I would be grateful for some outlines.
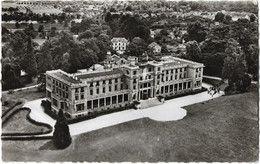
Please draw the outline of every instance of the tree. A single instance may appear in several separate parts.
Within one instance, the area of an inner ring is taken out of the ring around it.
[[[62,110],[63,109],[60,109],[57,116],[57,120],[55,125],[55,129],[53,134],[53,138],[54,144],[58,149],[63,149],[69,146],[71,143],[72,142],[69,130],[69,127],[66,119]]]
[[[28,75],[30,80],[32,80],[32,76],[33,77],[36,75],[37,71],[37,66],[36,57],[33,51],[32,40],[31,42],[31,37],[28,37],[26,53],[24,57],[23,63],[22,63],[24,70]]]
[[[132,7],[131,6],[127,6],[125,10],[128,11],[132,11]]]
[[[200,22],[195,22],[197,23],[190,24],[188,27],[187,31],[188,35],[187,37],[188,41],[192,41],[194,40],[198,42],[198,43],[204,41],[206,37],[207,33],[206,34],[206,29],[202,26]]]
[[[34,31],[34,27],[32,23],[30,23],[28,27],[28,28],[30,31]]]
[[[225,23],[230,23],[232,19],[233,18],[229,15],[225,15],[224,20]]]
[[[94,35],[92,31],[88,30],[85,31],[79,34],[78,39],[79,40],[84,39],[88,39],[93,37]]]
[[[225,16],[222,12],[218,12],[215,16],[215,21],[219,22],[223,22]]]
[[[132,42],[130,43],[128,48],[129,50],[128,54],[130,55],[137,56],[141,56],[146,50],[147,52],[147,45],[144,41],[144,40],[138,37],[134,37],[136,38],[133,38]]]
[[[195,41],[189,41],[188,43],[187,41],[186,48],[186,55],[187,59],[189,59],[193,61],[200,62],[202,58],[201,50],[200,49],[197,42]]]
[[[41,24],[38,28],[38,32],[43,32],[44,30],[44,26],[42,25]]]
[[[109,12],[108,11],[105,17],[105,21],[108,22],[112,20],[113,19],[111,13]]]
[[[246,63],[245,56],[242,52],[240,47],[236,40],[232,39],[229,39],[227,45],[227,47],[225,51],[227,55],[227,56],[224,61],[224,66],[222,72],[222,77],[223,79],[227,79],[229,83],[229,87],[231,88],[235,88],[238,86],[239,86],[240,81],[243,77],[247,71],[247,67]]]
[[[54,69],[52,57],[49,50],[50,43],[48,41],[44,43],[38,55],[37,66],[38,64],[38,73],[45,73],[46,71]]]
[[[257,17],[253,14],[250,15],[250,20],[251,22],[255,22],[256,18]]]
[[[17,29],[21,27],[20,26],[19,22],[17,22],[16,21],[15,26]]]

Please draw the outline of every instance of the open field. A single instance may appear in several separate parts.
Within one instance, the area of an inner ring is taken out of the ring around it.
[[[2,157],[4,161],[80,161],[97,162],[101,161],[116,162],[128,161],[135,162],[160,162],[187,162],[191,161],[195,162],[202,161],[208,162],[217,161],[221,162],[226,161],[232,162],[237,161],[249,162],[258,160],[258,92],[247,93],[221,97],[205,102],[192,105],[185,107],[188,113],[184,119],[177,121],[159,122],[151,120],[147,118],[128,122],[94,131],[78,135],[73,137],[73,142],[67,149],[58,151],[53,148],[52,142],[47,140],[37,141],[3,141]]]

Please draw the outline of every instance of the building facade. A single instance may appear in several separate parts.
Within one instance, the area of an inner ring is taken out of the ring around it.
[[[126,107],[130,105],[135,101],[143,100],[160,96],[166,97],[189,92],[196,90],[201,89],[204,65],[202,64],[174,57],[163,57],[160,62],[153,61],[139,62],[137,57],[133,57],[129,56],[126,63],[119,67],[109,68],[102,70],[80,73],[69,74],[61,70],[46,71],[46,96],[48,101],[51,102],[51,108],[54,113],[58,113],[59,108],[63,110],[67,117],[71,118],[71,119],[87,115],[92,112],[98,112],[104,110],[110,110],[115,108]]]
[[[128,43],[129,43],[127,39],[123,38],[113,38],[111,39],[112,45],[113,50],[117,51],[120,55],[121,54],[125,52],[127,48]]]

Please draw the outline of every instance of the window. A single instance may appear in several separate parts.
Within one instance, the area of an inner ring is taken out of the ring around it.
[[[90,93],[90,95],[93,95],[93,90],[91,88]]]
[[[140,80],[143,80],[143,77],[140,77]]]
[[[68,91],[68,86],[66,86],[66,91]]]
[[[118,81],[117,77],[115,80],[115,83],[119,82]]]
[[[170,72],[167,70],[166,73],[167,74]]]
[[[160,67],[158,67],[158,71],[160,71]]]
[[[93,83],[91,81],[90,86],[91,87],[93,87]]]
[[[103,84],[106,84],[106,82],[107,81],[103,80]]]
[[[174,91],[173,90],[173,85],[170,85],[170,92]]]
[[[81,92],[84,92],[84,87],[81,87]]]
[[[133,74],[136,75],[137,71],[133,71]]]
[[[94,100],[93,103],[93,107],[96,108],[98,107],[98,100]]]
[[[81,94],[81,99],[84,99],[84,94]]]
[[[136,89],[136,85],[135,86],[134,84],[133,89]]]
[[[165,92],[164,91],[164,87],[161,87],[161,93]]]
[[[99,81],[97,81],[96,84],[96,86],[99,86]]]
[[[109,92],[111,92],[111,86],[109,86]]]
[[[105,93],[105,87],[103,87],[103,93]]]
[[[112,84],[112,80],[110,78],[109,80],[109,84]]]
[[[75,92],[78,92],[78,88],[77,89],[76,87]]]
[[[104,98],[100,98],[102,99],[99,99],[100,103],[100,107],[104,106]]]
[[[157,75],[158,80],[160,77],[160,75]]]
[[[128,101],[128,94],[124,94],[124,100],[125,102]]]
[[[178,73],[178,69],[177,70],[176,68],[175,73]]]
[[[136,83],[137,82],[135,78],[133,81],[133,83]]]
[[[83,111],[84,109],[84,104],[85,103],[76,105],[76,110],[79,111]]]
[[[169,93],[168,92],[169,87],[167,86],[165,86],[165,93]]]
[[[62,102],[60,103],[61,109],[64,109],[64,102]]]
[[[90,109],[92,108],[92,101],[88,101],[87,104],[87,108]]]
[[[151,72],[152,70],[152,68],[149,68],[148,71]]]
[[[183,89],[186,89],[186,82],[184,82],[183,85]]]
[[[75,95],[75,100],[78,100],[78,95]]]
[[[118,97],[118,103],[122,103],[123,101],[123,97],[124,96],[120,95]]]
[[[110,105],[111,98],[109,97],[107,97],[106,100],[106,105]]]
[[[58,105],[58,104],[57,100],[53,98],[52,100],[53,104],[53,105],[57,107]]]
[[[121,84],[120,88],[122,91],[123,87],[123,84]]]
[[[115,91],[117,91],[117,85],[115,85]]]
[[[117,96],[113,96],[112,99],[112,104],[116,104],[117,100]]]
[[[182,90],[182,83],[179,83],[179,90]]]
[[[51,92],[49,91],[47,91],[47,97],[51,98]]]
[[[99,94],[99,88],[96,89],[96,94]]]

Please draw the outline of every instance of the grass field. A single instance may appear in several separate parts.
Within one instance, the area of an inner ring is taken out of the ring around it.
[[[75,136],[73,138],[73,142],[69,147],[64,150],[55,150],[51,141],[46,140],[38,141],[2,141],[2,157],[4,161],[79,161],[98,162],[102,161],[115,162],[121,162],[125,161],[132,162],[196,162],[200,161],[209,162],[216,161],[220,162],[224,161],[233,162],[249,162],[258,160],[258,92],[250,92],[247,93],[221,97],[205,102],[185,107],[188,113],[184,119],[178,121],[162,122],[153,121],[147,118],[133,121]]]
[[[2,104],[5,101],[9,102],[8,103],[8,105],[4,106],[2,106],[2,112],[3,112],[11,106],[15,104],[16,102],[21,101],[23,102],[30,101],[41,98],[44,98],[45,96],[45,92],[39,92],[38,93],[37,88],[33,88],[25,90],[21,91],[18,91],[11,93],[8,94],[8,91],[2,92]],[[18,106],[22,106],[22,103],[21,105]]]
[[[31,133],[44,131],[49,130],[46,127],[42,126],[37,126],[31,123],[26,119],[26,115],[28,114],[28,111],[23,111],[25,110],[21,111],[20,111],[11,117],[2,127],[2,132],[5,133]]]

